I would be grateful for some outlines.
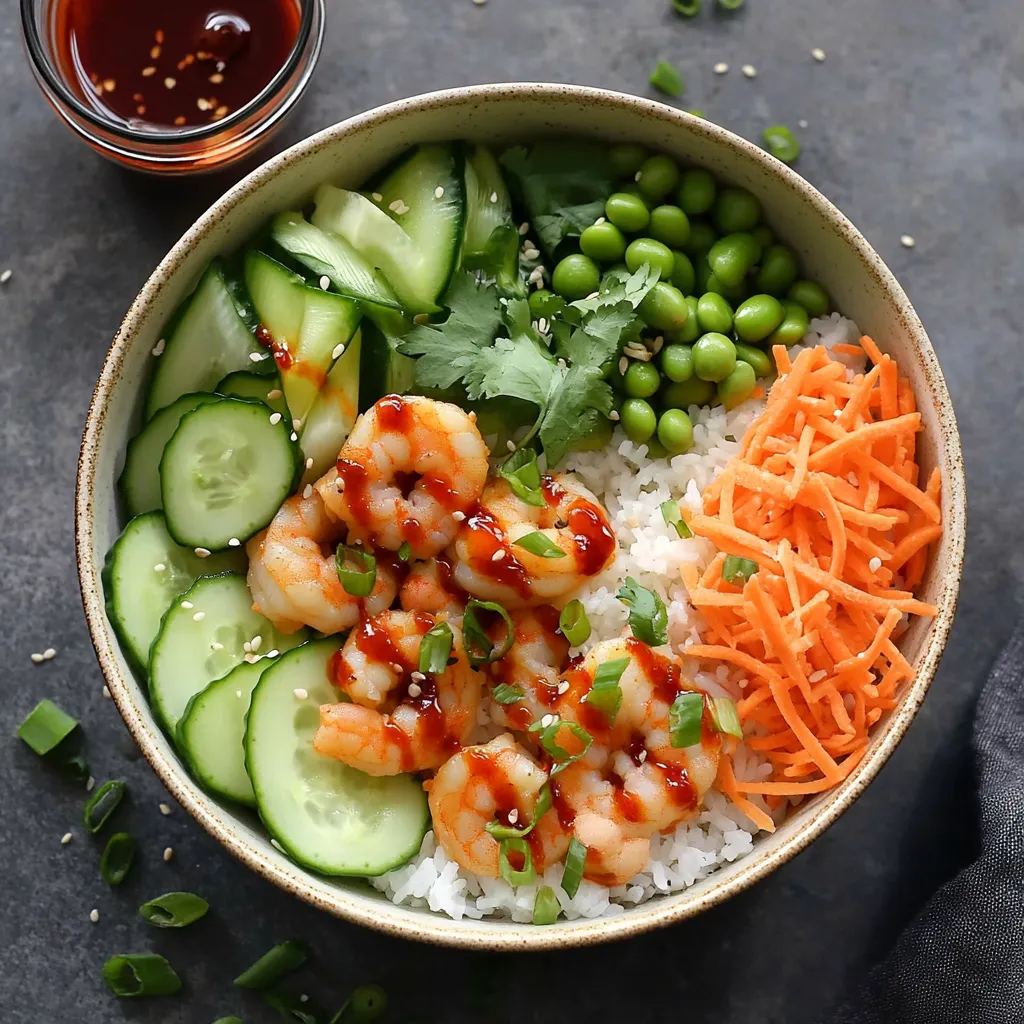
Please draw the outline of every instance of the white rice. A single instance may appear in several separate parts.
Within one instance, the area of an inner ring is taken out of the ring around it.
[[[691,564],[702,570],[714,555],[714,545],[702,538],[681,539],[665,522],[659,508],[664,501],[677,498],[695,513],[701,511],[702,491],[740,450],[742,436],[764,407],[764,399],[751,399],[735,409],[690,407],[695,443],[690,451],[666,461],[648,459],[646,445],[635,445],[618,429],[606,450],[570,456],[566,467],[603,500],[620,545],[614,563],[577,595],[584,603],[593,632],[584,650],[603,640],[623,635],[629,612],[614,595],[627,575],[661,595],[668,609],[670,645],[683,656],[688,645],[699,642],[704,624],[700,613],[691,606],[679,578],[680,566]],[[567,920],[614,916],[657,895],[684,889],[720,867],[751,851],[757,829],[723,794],[711,789],[698,816],[651,840],[651,857],[646,869],[625,885],[610,889],[584,880],[572,900],[561,888],[562,865],[551,865],[534,885],[513,888],[505,880],[474,877],[448,858],[428,831],[418,855],[405,865],[369,881],[395,904],[427,908],[456,918],[506,917],[523,923],[531,920],[538,886],[551,886]],[[728,666],[688,661],[687,668],[699,686],[711,693],[739,697],[747,681]],[[812,321],[802,346],[855,343],[860,335],[854,322],[834,314]],[[749,780],[770,776],[771,766],[741,744],[734,759],[737,778]],[[851,374],[863,371],[863,360],[841,355]]]

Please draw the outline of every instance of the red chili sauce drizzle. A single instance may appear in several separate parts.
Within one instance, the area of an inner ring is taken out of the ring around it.
[[[586,576],[593,576],[602,570],[615,550],[616,540],[600,508],[585,498],[580,497],[572,502],[566,514],[566,524],[575,542],[575,559],[577,572]],[[552,477],[545,475],[542,479],[542,492],[549,507],[557,507],[569,494]]]
[[[506,540],[504,532],[492,514],[478,502],[469,513],[462,529],[468,531],[466,541],[469,564],[475,571],[510,589],[524,601],[531,596],[531,580],[523,565],[516,558]],[[493,557],[499,550],[504,553],[500,560],[494,562]]]
[[[469,760],[469,769],[470,775],[483,781],[487,789],[491,793],[496,805],[495,818],[503,825],[523,829],[531,823],[524,815],[520,807],[519,793],[496,763],[492,757],[477,750],[469,750],[465,753]],[[536,829],[525,837],[530,849],[535,867],[541,863],[543,855],[543,845]],[[511,850],[507,854],[509,865],[515,872],[525,868],[525,857],[517,851]],[[509,813],[514,810],[518,812],[515,822],[509,821]]]
[[[278,368],[283,371],[290,369],[293,363],[293,357],[286,343],[278,342],[265,326],[260,325],[255,332],[256,339],[262,346],[270,351]]]

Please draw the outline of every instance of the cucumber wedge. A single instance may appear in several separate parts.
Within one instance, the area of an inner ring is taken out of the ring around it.
[[[162,617],[175,597],[185,592],[199,576],[227,571],[244,572],[246,563],[245,552],[238,551],[202,558],[175,543],[167,531],[162,513],[155,511],[138,516],[130,521],[107,555],[102,575],[107,615],[121,643],[124,653],[135,669],[145,676],[152,644],[159,631]]]
[[[273,361],[256,340],[245,318],[249,312],[239,301],[229,282],[222,261],[214,260],[194,291],[176,311],[165,336],[165,349],[157,360],[146,403],[147,419],[185,394],[212,390],[218,381],[230,372],[241,370],[274,371]]]
[[[365,411],[383,396],[389,394],[404,394],[411,390],[414,384],[415,359],[398,352],[395,346],[399,339],[390,337],[380,330],[375,323],[367,323],[363,329],[363,356],[360,369],[359,400],[360,411]]]
[[[190,700],[177,729],[178,743],[194,776],[210,792],[248,806],[255,806],[255,796],[245,768],[244,742],[245,722],[252,692],[264,671],[274,663],[274,659],[263,658],[259,662],[239,664],[225,676],[212,682]]]
[[[270,237],[290,257],[309,269],[315,277],[327,276],[336,291],[346,297],[387,307],[400,308],[400,304],[393,290],[381,273],[377,271],[343,238],[320,229],[307,221],[297,212],[285,212],[275,217],[271,224]]]
[[[281,848],[300,865],[326,875],[374,876],[399,866],[417,853],[430,820],[426,797],[418,780],[411,775],[373,778],[315,752],[312,741],[319,724],[319,705],[340,700],[328,676],[328,664],[342,642],[334,637],[312,641],[281,657],[261,678],[252,696],[245,734],[246,766],[256,797],[260,818]]]
[[[511,200],[499,164],[489,148],[483,145],[472,145],[467,151],[465,165],[466,199],[466,216],[462,255],[464,264],[469,257],[485,253],[494,229],[512,223]]]
[[[244,262],[244,280],[260,322],[273,339],[275,349],[282,348],[291,352],[297,344],[301,328],[304,308],[304,279],[284,266],[258,250],[248,250]]]
[[[246,400],[263,402],[276,412],[280,412],[284,417],[289,411],[284,399],[280,378],[272,375],[260,375],[245,371],[240,371],[228,375],[216,385],[216,393],[222,396],[242,398]]]
[[[260,636],[260,653],[288,650],[307,639],[308,631],[302,630],[288,637],[279,633],[268,620],[253,610],[253,601],[244,577],[233,572],[220,575],[201,577],[167,609],[151,651],[149,680],[152,703],[159,719],[172,738],[191,698],[244,661],[244,644]]]
[[[263,404],[224,397],[214,404],[204,405],[185,415],[165,449],[160,464],[161,491],[168,531],[183,546],[217,551],[236,546],[268,525],[302,473],[302,453],[289,421]]]

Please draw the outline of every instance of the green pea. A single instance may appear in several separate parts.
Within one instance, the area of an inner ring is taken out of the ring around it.
[[[731,373],[737,362],[736,350],[732,341],[722,333],[710,332],[698,339],[693,348],[694,371],[696,376],[703,380],[716,383],[724,379]]]
[[[643,146],[637,143],[619,143],[609,148],[609,157],[613,171],[619,178],[632,178],[647,158],[648,150]]]
[[[690,220],[690,235],[687,243],[683,247],[683,251],[692,257],[697,257],[706,253],[711,249],[719,235],[712,226],[705,221]]]
[[[745,282],[733,287],[728,287],[720,281],[716,274],[708,272],[703,281],[703,287],[698,289],[705,293],[711,293],[720,295],[725,298],[734,306],[739,304],[750,294]]]
[[[551,282],[554,292],[570,301],[584,298],[598,289],[601,276],[598,266],[590,257],[582,254],[572,254],[561,260],[553,270]]]
[[[662,372],[667,379],[672,382],[681,382],[690,379],[693,374],[693,359],[691,346],[683,344],[667,344],[660,353],[660,363]]]
[[[528,301],[532,320],[536,320],[543,317],[549,319],[554,312],[565,307],[566,303],[563,298],[546,289],[539,289],[530,293]]]
[[[715,385],[697,377],[693,377],[686,381],[673,383],[665,387],[660,395],[662,403],[666,408],[687,409],[693,406],[703,406],[708,405],[715,394]]]
[[[627,233],[636,233],[646,228],[649,222],[650,216],[647,206],[639,196],[621,191],[609,196],[605,204],[605,215],[612,224]]]
[[[720,238],[712,247],[708,254],[708,263],[713,273],[725,287],[732,288],[741,284],[749,271],[756,263],[760,255],[760,247],[752,235],[743,231]]]
[[[659,271],[661,280],[668,280],[671,276],[674,266],[674,258],[670,249],[662,243],[651,238],[636,238],[629,244],[625,251],[625,263],[631,272],[636,272],[643,264],[648,263]]]
[[[664,331],[664,336],[667,343],[672,344],[691,344],[702,333],[697,315],[697,308],[698,300],[696,296],[690,295],[685,298],[688,314],[687,320],[683,327],[673,330]]]
[[[683,251],[673,250],[674,264],[670,282],[685,295],[692,295],[696,282],[696,273],[692,261]]]
[[[647,158],[637,173],[636,183],[642,194],[651,199],[660,200],[673,190],[679,181],[680,171],[674,160],[669,156],[661,154]]]
[[[657,433],[658,439],[671,455],[684,453],[692,447],[693,441],[693,425],[689,416],[683,409],[673,408],[663,412],[658,422]]]
[[[822,317],[827,315],[831,306],[829,296],[821,286],[814,282],[807,280],[798,280],[788,289],[787,298],[802,305],[811,317]]]
[[[661,205],[654,208],[650,213],[650,220],[648,232],[651,237],[666,244],[671,248],[676,249],[682,248],[688,240],[690,232],[690,225],[689,220],[685,212],[677,206],[669,205]]]
[[[748,364],[752,367],[757,377],[766,377],[774,373],[775,367],[771,358],[765,351],[742,342],[735,342],[737,360]]]
[[[717,389],[718,398],[727,410],[731,410],[750,397],[756,386],[756,374],[754,369],[748,362],[738,361],[729,375],[719,382]]]
[[[611,440],[614,424],[598,413],[592,429],[582,437],[572,442],[569,447],[572,452],[584,452],[603,451]]]
[[[585,255],[596,261],[603,263],[613,263],[622,260],[626,247],[626,241],[620,229],[608,221],[592,225],[583,230],[580,236],[580,248]]]
[[[702,332],[716,332],[720,334],[728,334],[733,329],[733,311],[728,302],[721,295],[714,293],[705,293],[697,301],[697,316]]]
[[[660,459],[668,457],[669,452],[659,440],[657,436],[653,436],[650,440],[646,442],[647,446],[647,456],[651,459]]]
[[[785,318],[785,309],[776,298],[766,294],[752,296],[743,302],[736,311],[733,320],[736,333],[742,341],[753,343],[761,342],[771,334]]]
[[[655,433],[657,426],[657,418],[654,410],[650,403],[641,398],[628,398],[622,405],[620,416],[621,425],[629,440],[636,444],[646,443]]]
[[[775,240],[775,236],[773,230],[767,225],[762,223],[758,225],[750,232],[758,243],[761,248],[762,252],[774,244]]]
[[[715,179],[708,171],[700,169],[690,169],[682,173],[677,195],[679,206],[690,216],[703,214],[711,210],[714,205],[717,191],[717,185]]]
[[[649,398],[657,392],[661,383],[660,376],[656,367],[650,362],[633,361],[629,366],[624,376],[624,383],[625,393],[631,398]]]
[[[641,200],[647,210],[649,211],[658,203],[644,195],[634,181],[630,181],[619,186],[619,193],[630,195]]]
[[[799,274],[799,265],[795,253],[788,247],[781,245],[771,245],[763,253],[756,279],[756,286],[759,292],[780,296],[785,294],[797,279]]]
[[[720,234],[726,235],[738,232],[750,232],[760,221],[762,212],[759,200],[748,191],[742,188],[730,187],[724,189],[719,193],[715,202],[713,220]]]
[[[789,347],[799,343],[809,331],[810,317],[806,309],[797,302],[787,301],[783,303],[785,313],[784,319],[766,341],[770,345],[781,344]]]
[[[685,298],[677,288],[663,281],[658,281],[642,300],[637,308],[640,317],[652,328],[662,331],[669,331],[681,328],[687,322],[689,311]]]

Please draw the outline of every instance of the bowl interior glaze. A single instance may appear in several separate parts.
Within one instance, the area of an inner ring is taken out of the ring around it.
[[[847,219],[802,178],[755,146],[710,123],[649,100],[578,86],[521,84],[471,87],[416,97],[372,110],[318,133],[269,161],[234,187],[194,224],[156,269],[126,315],[105,362],[88,416],[80,461],[76,502],[76,534],[80,580],[89,628],[112,696],[143,753],[176,799],[236,857],[283,888],[339,916],[399,936],[455,946],[509,950],[583,945],[629,936],[694,915],[755,883],[808,845],[848,808],[879,771],[917,712],[933,676],[951,624],[959,587],[965,532],[965,490],[960,446],[953,410],[934,352],[910,302],[882,261]],[[938,465],[943,475],[944,533],[930,560],[920,594],[940,609],[935,621],[916,620],[901,645],[917,674],[902,692],[899,706],[875,728],[868,754],[841,786],[801,806],[773,835],[759,837],[753,852],[682,892],[653,899],[614,918],[566,922],[543,928],[503,921],[457,921],[425,911],[395,906],[362,881],[324,879],[298,868],[272,846],[254,818],[210,797],[191,779],[175,749],[154,720],[143,684],[132,674],[104,614],[100,575],[104,558],[120,530],[116,484],[128,438],[137,427],[153,348],[167,319],[212,257],[241,245],[272,213],[302,205],[323,180],[354,188],[403,149],[418,142],[459,138],[498,142],[527,140],[544,135],[572,135],[641,142],[753,191],[762,200],[769,224],[799,253],[808,274],[825,285],[839,308],[900,362],[901,371],[910,377],[924,420],[919,450],[924,473]]]

